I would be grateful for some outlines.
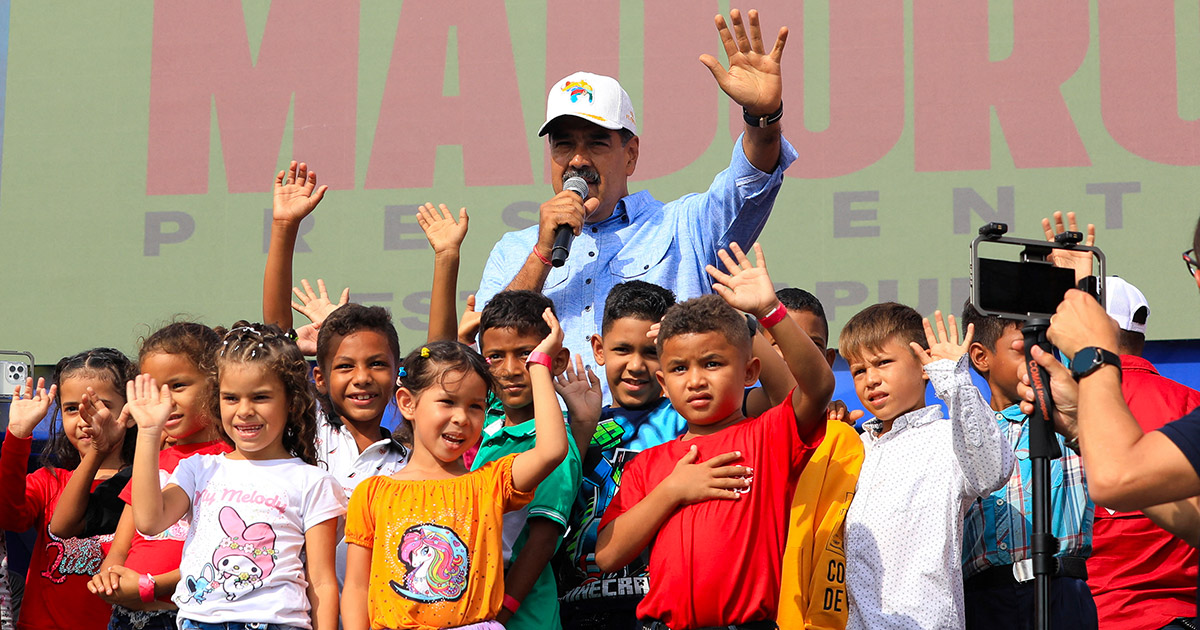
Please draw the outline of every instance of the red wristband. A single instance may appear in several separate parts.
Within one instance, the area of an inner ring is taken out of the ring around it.
[[[758,320],[761,325],[766,328],[772,327],[782,321],[787,315],[787,308],[780,302],[769,314],[763,317]]]
[[[551,356],[546,353],[538,351],[533,351],[528,355],[526,363],[527,367],[532,364],[539,364],[544,366],[553,373],[553,361]]]
[[[552,266],[552,262],[540,253],[535,245],[532,250],[535,256],[546,266]]]
[[[156,583],[153,577],[149,572],[144,575],[138,577],[138,586],[139,596],[142,602],[149,603],[155,601],[155,589]]]
[[[521,602],[517,600],[509,594],[504,594],[502,607],[514,615],[518,611],[521,605]]]

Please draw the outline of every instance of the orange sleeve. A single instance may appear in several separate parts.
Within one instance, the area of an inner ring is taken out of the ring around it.
[[[356,487],[350,499],[347,513],[345,529],[346,542],[372,549],[374,541],[374,515],[373,511],[375,494],[381,479],[376,477],[372,477]]]

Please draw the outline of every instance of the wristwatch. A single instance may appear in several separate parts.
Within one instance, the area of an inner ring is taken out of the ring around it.
[[[1104,365],[1111,365],[1117,367],[1119,377],[1121,364],[1119,355],[1099,347],[1086,347],[1076,353],[1071,365],[1072,375],[1076,381],[1092,373]]]

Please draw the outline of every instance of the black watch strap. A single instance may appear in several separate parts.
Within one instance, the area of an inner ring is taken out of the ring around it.
[[[753,116],[743,107],[743,117],[746,124],[754,127],[765,128],[777,122],[782,118],[783,112],[783,104],[781,100],[779,108],[774,112],[770,114],[762,116]]]
[[[1072,375],[1077,381],[1105,365],[1111,365],[1117,368],[1120,375],[1121,362],[1119,355],[1099,347],[1086,347],[1077,352],[1072,362]]]

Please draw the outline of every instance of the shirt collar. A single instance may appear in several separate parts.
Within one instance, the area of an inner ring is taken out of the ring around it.
[[[1137,370],[1151,373],[1158,374],[1157,370],[1151,362],[1142,357],[1134,355],[1122,354],[1120,358],[1122,370]]]
[[[864,435],[868,435],[871,441],[877,441],[896,434],[908,427],[916,427],[924,425],[942,418],[941,407],[937,405],[932,405],[904,414],[893,421],[891,430],[883,435],[878,435],[883,426],[883,421],[876,418],[862,424],[865,430]]]
[[[1025,422],[1028,418],[1028,416],[1020,410],[1019,404],[1015,404],[995,413],[997,420],[1005,420],[1011,423],[1020,424]]]
[[[490,438],[504,437],[510,439],[514,439],[528,437],[535,434],[536,424],[534,419],[512,426],[507,426],[504,421],[504,417],[488,425],[484,430]]]

